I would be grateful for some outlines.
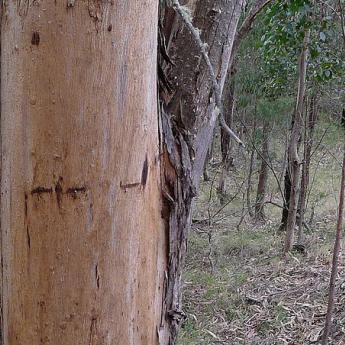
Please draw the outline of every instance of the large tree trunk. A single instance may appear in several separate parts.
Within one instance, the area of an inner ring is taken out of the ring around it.
[[[157,1],[147,1],[109,2],[91,1],[5,1],[2,25],[1,133],[2,173],[1,184],[2,344],[11,345],[46,344],[57,345],[96,344],[147,345],[158,344],[167,255],[166,237],[162,218],[157,107],[156,100],[156,43]]]
[[[268,175],[268,167],[267,163],[269,159],[269,122],[265,121],[263,128],[262,156],[258,182],[255,209],[255,219],[258,221],[265,221],[265,210],[264,212],[265,198],[267,185]]]
[[[168,106],[169,113],[173,114],[177,126],[186,133],[189,146],[193,148],[194,157],[192,171],[194,185],[198,188],[208,149],[212,140],[217,118],[216,114],[213,110],[215,105],[214,98],[210,97],[212,93],[212,83],[209,71],[202,58],[200,50],[186,27],[182,26],[177,33],[169,33],[176,36],[171,42],[171,55],[174,59],[176,66],[172,68],[169,74],[174,86],[175,92]],[[210,59],[216,74],[219,78],[219,87],[222,94],[232,52],[232,47],[243,5],[246,0],[234,0],[230,1],[224,0],[197,1],[193,15],[193,23],[195,27],[201,30],[202,41],[208,44]]]
[[[294,121],[289,144],[288,153],[289,167],[291,182],[291,190],[286,230],[286,235],[284,249],[284,253],[289,252],[292,248],[294,237],[294,229],[295,229],[299,195],[300,189],[300,176],[301,172],[300,161],[298,151],[298,143],[300,139],[302,126],[302,121],[306,83],[307,63],[309,44],[310,31],[308,29],[305,34],[303,45],[299,63],[299,81],[296,105],[294,117]]]
[[[161,334],[170,334],[171,344],[175,340],[178,328],[183,315],[181,308],[181,275],[185,255],[187,235],[190,223],[192,200],[199,185],[202,174],[207,152],[210,145],[217,120],[217,114],[214,110],[215,104],[212,95],[212,84],[209,71],[201,55],[200,48],[196,44],[187,27],[183,25],[168,25],[177,20],[169,8],[165,13],[163,32],[170,48],[168,52],[175,65],[171,65],[164,70],[170,78],[172,84],[173,92],[162,96],[164,103],[162,107],[162,128],[164,136],[163,174],[164,178],[163,188],[165,199],[165,210],[164,214],[169,234],[169,266],[166,298],[164,305],[166,312],[169,329],[162,329]],[[219,78],[219,88],[222,92],[232,50],[232,46],[243,4],[246,0],[207,0],[196,2],[193,14],[193,25],[201,30],[201,38],[209,47],[209,56],[216,74]]]

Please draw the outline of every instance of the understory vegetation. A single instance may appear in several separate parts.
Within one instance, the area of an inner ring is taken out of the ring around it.
[[[249,160],[249,153],[242,149],[228,174],[226,180],[228,195],[222,201],[216,186],[220,173],[220,163],[219,148],[215,147],[213,158],[209,166],[209,181],[203,183],[195,207],[189,238],[183,289],[186,320],[182,328],[179,341],[179,345],[206,344],[265,344],[269,345],[276,344],[317,344],[322,334],[326,312],[330,270],[335,233],[342,152],[341,140],[334,140],[342,136],[342,129],[324,113],[320,121],[320,128],[317,132],[316,142],[321,142],[311,165],[311,187],[308,199],[308,211],[305,217],[309,228],[306,232],[305,247],[302,252],[293,251],[285,258],[281,257],[285,233],[279,231],[281,218],[280,194],[276,179],[270,173],[267,193],[266,218],[264,222],[258,222],[248,215],[246,196],[246,183]],[[334,344],[342,344],[345,340],[345,311],[343,307],[345,296],[345,258],[341,257],[335,305],[335,315]],[[274,134],[270,151],[271,163],[279,175],[283,166],[284,137],[281,131]],[[250,188],[250,200],[255,201],[255,182],[258,177],[260,157],[255,155],[253,182]],[[321,128],[327,128],[326,134]]]
[[[344,131],[345,119],[344,68],[345,38],[344,1],[288,1],[266,1],[266,8],[261,8],[244,38],[241,30],[250,16],[244,17],[240,31],[242,40],[229,72],[223,96],[225,122],[239,137],[230,140],[227,128],[216,129],[207,156],[200,189],[193,206],[192,224],[189,233],[184,275],[183,295],[186,315],[179,338],[179,345],[213,344],[244,345],[270,345],[345,344],[345,257],[341,250],[343,226],[345,171]]]

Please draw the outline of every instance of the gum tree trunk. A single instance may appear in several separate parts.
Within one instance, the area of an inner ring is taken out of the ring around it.
[[[161,324],[162,304],[167,253],[165,226],[161,216],[162,206],[160,175],[156,80],[157,1],[145,1],[109,2],[92,0],[86,1],[35,1],[4,1],[2,21],[1,92],[1,150],[2,158],[1,196],[2,322],[1,327],[2,345],[48,344],[55,345],[97,344],[146,345],[158,344],[158,330]]]
[[[220,136],[222,159],[222,163],[221,172],[218,183],[217,191],[219,195],[221,202],[223,202],[226,195],[226,177],[229,171],[231,166],[233,166],[233,157],[231,157],[232,151],[232,142],[230,137],[226,131],[222,128],[220,132]],[[224,107],[225,111],[224,118],[229,128],[233,128],[234,117],[235,103],[235,83],[232,78],[234,74],[233,72],[229,73],[230,77],[225,87],[224,94]]]
[[[314,132],[317,119],[318,108],[317,99],[317,95],[315,94],[311,96],[309,104],[309,112],[305,130],[304,141],[304,157],[302,167],[301,185],[301,189],[299,203],[299,209],[298,230],[297,243],[302,245],[303,239],[303,229],[306,209],[307,195],[309,184],[310,167],[312,150],[314,137]]]
[[[298,142],[302,133],[301,134],[302,126],[302,117],[306,85],[307,64],[309,45],[310,31],[308,30],[305,34],[299,65],[299,82],[297,99],[294,117],[294,123],[292,129],[288,150],[288,168],[290,173],[291,183],[291,192],[290,196],[285,238],[284,253],[288,252],[292,249],[294,238],[294,233],[296,222],[298,204],[298,200],[300,192],[300,187],[301,163],[298,151]]]
[[[168,330],[162,328],[161,335],[170,334],[171,345],[175,340],[179,326],[184,316],[181,303],[182,271],[186,248],[187,235],[190,224],[190,220],[193,198],[196,194],[201,178],[208,149],[210,145],[217,122],[212,84],[209,71],[201,55],[200,47],[197,46],[188,28],[181,23],[178,16],[170,9],[165,9],[163,19],[163,30],[168,49],[168,54],[175,64],[163,63],[164,71],[171,82],[171,92],[161,92],[162,104],[161,110],[162,114],[163,148],[163,171],[164,217],[169,235],[169,264],[167,290],[164,306],[167,317]],[[193,25],[201,31],[201,40],[209,45],[208,53],[215,72],[218,77],[219,87],[222,92],[231,56],[233,43],[239,20],[245,0],[204,0],[202,1],[189,1],[188,6],[192,8]]]

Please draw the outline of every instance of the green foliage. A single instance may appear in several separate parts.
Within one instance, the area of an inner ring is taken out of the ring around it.
[[[272,121],[278,118],[282,120],[286,119],[286,118],[292,111],[294,104],[294,100],[290,97],[285,97],[283,96],[275,99],[261,98],[258,102],[257,111],[261,118],[267,121]]]
[[[324,83],[334,78],[344,76],[344,57],[342,52],[336,47],[341,45],[339,30],[335,16],[332,12],[328,13],[323,6],[315,6],[308,0],[286,0],[277,2],[268,8],[264,16],[265,31],[261,38],[261,49],[265,62],[268,66],[269,74],[276,75],[276,79],[267,84],[269,90],[275,90],[283,85],[284,81],[288,81],[288,75],[295,75],[299,55],[302,47],[304,35],[307,30],[310,30],[310,42],[309,46],[310,52],[308,71],[308,79],[318,83]]]

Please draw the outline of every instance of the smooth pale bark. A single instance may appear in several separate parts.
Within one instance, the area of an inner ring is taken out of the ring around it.
[[[157,1],[102,2],[90,1],[6,1],[2,20],[1,93],[1,142],[2,164],[1,195],[2,289],[2,345],[48,344],[55,345],[97,344],[150,345],[158,343],[157,329],[160,325],[167,252],[164,227],[161,215],[161,198],[156,80]]]

